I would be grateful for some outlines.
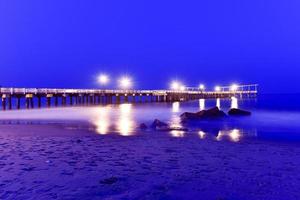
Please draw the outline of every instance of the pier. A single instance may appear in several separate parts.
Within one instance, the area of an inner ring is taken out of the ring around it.
[[[238,97],[242,98],[245,97],[249,98],[256,97],[258,92],[258,84],[252,84],[250,85],[244,85],[232,86],[218,87],[213,91],[208,91],[198,88],[189,87],[179,90],[113,90],[91,89],[60,89],[38,88],[6,88],[4,87],[0,88],[1,104],[2,110],[8,110],[25,108],[29,109],[45,107],[72,106],[94,105],[107,104],[132,103],[166,102],[186,101],[198,99],[223,98]]]

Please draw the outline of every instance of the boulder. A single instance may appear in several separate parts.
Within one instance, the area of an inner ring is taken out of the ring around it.
[[[187,120],[191,120],[208,119],[214,119],[226,117],[227,115],[217,107],[215,107],[210,109],[201,111],[196,113],[192,113],[186,112],[184,113],[180,116],[183,121]]]
[[[165,123],[157,119],[155,119],[151,126],[151,127],[156,129],[159,128],[165,128],[169,127],[168,124]]]
[[[227,115],[217,107],[216,107],[206,110],[201,111],[196,114],[199,115],[200,118],[217,118],[224,117]]]
[[[174,127],[165,126],[161,127],[157,127],[156,130],[161,131],[188,131],[188,129],[183,127]]]
[[[145,123],[141,123],[140,125],[140,129],[144,130],[147,129],[147,125]]]
[[[184,113],[180,115],[181,120],[188,120],[195,119],[199,119],[199,115],[197,113],[185,112]]]
[[[228,113],[229,115],[234,116],[250,116],[251,114],[251,112],[239,109],[233,108],[229,110]]]

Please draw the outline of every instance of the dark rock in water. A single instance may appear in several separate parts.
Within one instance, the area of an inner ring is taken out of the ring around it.
[[[189,119],[199,119],[199,115],[196,113],[184,112],[186,113],[181,114],[180,117],[182,120]]]
[[[161,127],[156,127],[156,130],[161,131],[188,131],[188,129],[187,128],[179,127],[175,127],[163,126]]]
[[[151,127],[156,129],[159,128],[164,128],[169,127],[168,124],[165,123],[157,119],[155,119],[151,126]]]
[[[143,124],[140,124],[140,129],[144,130],[148,128],[146,124],[145,123],[141,123]]]
[[[225,117],[227,116],[223,111],[219,110],[218,106],[208,110],[204,110],[196,113],[192,113],[186,112],[184,113],[180,116],[182,120],[195,120],[204,119],[215,119]]]
[[[250,116],[251,114],[251,112],[239,109],[233,108],[229,110],[228,114],[232,116]]]
[[[170,131],[188,131],[189,129],[188,128],[180,127],[170,127],[170,129],[169,127]]]
[[[216,118],[228,116],[226,114],[217,107],[216,107],[206,110],[201,111],[196,114],[199,115],[201,119],[202,118]]]
[[[101,184],[110,185],[111,185],[117,182],[118,180],[118,178],[116,177],[109,177],[111,178],[107,178],[100,181]]]

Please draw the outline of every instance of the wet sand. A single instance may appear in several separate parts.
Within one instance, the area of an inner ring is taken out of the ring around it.
[[[185,137],[171,137],[167,132],[144,132],[135,136],[125,137],[115,134],[99,135],[87,130],[76,130],[56,125],[0,125],[0,199],[125,199],[226,199],[230,200],[239,199],[247,200],[254,199],[300,199],[299,189],[300,185],[300,145],[296,143],[291,143],[251,140],[247,140],[236,143],[206,139],[200,139],[199,135],[186,133]]]

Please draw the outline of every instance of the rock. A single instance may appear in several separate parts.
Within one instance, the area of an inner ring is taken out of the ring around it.
[[[170,127],[170,129],[169,127],[170,131],[188,131],[188,128],[180,127]]]
[[[186,112],[180,115],[181,120],[186,120],[191,119],[189,120],[194,119],[199,119],[199,117],[197,113],[194,113]]]
[[[161,131],[188,131],[188,129],[187,128],[179,127],[175,127],[163,126],[161,127],[157,127],[156,130]]]
[[[197,113],[198,116],[199,114],[200,118],[216,118],[228,116],[226,114],[217,107],[213,107],[215,108],[212,108],[208,110],[204,110]]]
[[[107,178],[100,181],[101,184],[110,185],[111,185],[117,182],[118,180],[118,178],[116,177],[109,177],[111,178]]]
[[[239,109],[233,108],[229,110],[228,113],[229,115],[234,116],[250,116],[251,114],[251,112]]]
[[[168,124],[165,123],[157,119],[155,119],[151,126],[151,127],[156,129],[161,128],[165,128],[169,127]]]
[[[191,120],[209,119],[214,119],[226,117],[227,115],[217,107],[215,107],[213,108],[208,110],[204,110],[196,113],[192,113],[186,112],[184,113],[180,116],[182,121]]]
[[[140,129],[144,130],[148,128],[146,124],[145,123],[141,123],[140,125]]]

